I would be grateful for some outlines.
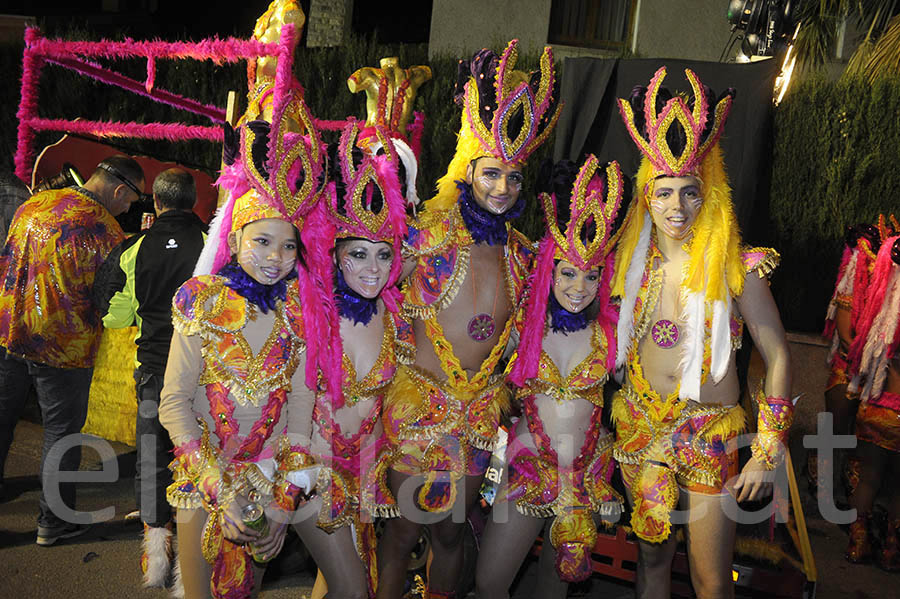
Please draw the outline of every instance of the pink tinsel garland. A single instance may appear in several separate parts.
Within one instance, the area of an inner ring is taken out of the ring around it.
[[[45,61],[51,61],[108,84],[116,85],[158,101],[203,115],[220,122],[225,118],[221,110],[163,90],[154,90],[156,70],[155,61],[159,59],[181,59],[210,60],[217,64],[253,59],[265,56],[282,56],[285,51],[284,35],[279,43],[266,43],[255,40],[241,40],[233,38],[222,40],[215,38],[194,42],[135,41],[129,38],[122,42],[103,40],[95,42],[50,40],[43,37],[37,28],[27,28],[25,34],[26,47],[23,56],[23,69],[20,106],[17,112],[18,136],[15,160],[16,175],[24,181],[29,181],[34,159],[33,145],[35,132],[39,130],[51,130],[102,136],[128,136],[177,141],[188,139],[222,140],[222,132],[206,127],[189,126],[173,123],[153,123],[145,124],[72,121],[38,118],[38,89],[41,69]],[[144,58],[148,59],[146,80],[143,84],[86,61],[82,57],[115,59],[132,58]],[[294,30],[290,25],[287,37],[291,38]]]
[[[220,143],[223,139],[223,130],[217,127],[193,126],[171,123],[148,123],[93,121],[70,121],[59,119],[32,118],[23,120],[31,130],[38,131],[44,130],[55,131],[63,131],[100,137],[134,137],[175,141],[181,141],[185,139],[202,139]]]
[[[143,84],[135,80],[90,62],[72,58],[47,58],[48,61],[94,79],[103,83],[116,86],[131,92],[177,108],[186,110],[206,117],[215,122],[220,124],[225,122],[225,111],[215,106],[201,103],[191,99],[163,90],[152,89],[152,84]]]

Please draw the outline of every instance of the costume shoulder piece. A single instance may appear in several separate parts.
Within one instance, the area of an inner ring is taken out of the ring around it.
[[[520,296],[525,286],[528,276],[532,269],[537,251],[537,245],[522,233],[515,229],[511,229],[509,236],[508,246],[510,281],[515,292],[516,297]]]
[[[188,280],[178,289],[173,299],[173,323],[175,330],[184,335],[202,334],[211,328],[227,332],[239,331],[246,323],[248,318],[247,301],[236,292],[225,285],[226,278],[215,275],[201,275]]]
[[[742,247],[741,257],[747,274],[756,271],[760,278],[768,278],[780,263],[780,256],[778,252],[772,248],[758,247]]]
[[[283,305],[288,324],[294,336],[302,342],[306,341],[303,317],[303,312],[300,299],[299,284],[297,279],[293,279],[288,283],[286,293],[286,298]]]
[[[403,364],[412,364],[415,360],[416,349],[414,333],[411,322],[405,318],[398,312],[392,313],[392,320],[394,331],[394,335],[395,351],[398,361]]]
[[[458,210],[451,209],[449,210],[432,209],[425,212],[417,219],[409,222],[407,238],[404,243],[404,254],[410,257],[416,257],[439,251],[455,241],[452,234],[461,220]]]

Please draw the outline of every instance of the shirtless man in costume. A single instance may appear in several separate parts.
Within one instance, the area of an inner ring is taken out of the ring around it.
[[[677,546],[669,514],[676,508],[687,511],[686,537],[691,579],[698,597],[733,597],[731,569],[736,523],[722,510],[731,490],[738,501],[759,499],[772,492],[766,471],[775,468],[782,457],[792,414],[788,347],[778,313],[765,278],[779,259],[774,250],[742,247],[718,139],[732,102],[731,91],[717,100],[690,70],[685,71],[694,93],[691,105],[660,87],[666,68],[659,69],[647,88],[637,87],[629,100],[618,101],[627,129],[643,155],[636,180],[635,199],[627,215],[617,252],[612,294],[621,298],[617,363],[624,380],[612,403],[612,415],[618,431],[614,456],[619,460],[632,508],[631,525],[639,540],[637,597],[670,597],[671,562]],[[734,357],[745,322],[766,364],[766,382],[760,404],[759,432],[752,446],[752,457],[738,477],[737,451],[733,440],[745,427],[745,413],[738,404],[739,386]]]
[[[502,380],[495,370],[512,331],[511,316],[519,300],[531,258],[528,241],[511,228],[508,221],[522,212],[525,200],[521,195],[523,161],[545,140],[555,125],[560,110],[553,98],[554,83],[553,64],[549,47],[542,54],[540,74],[530,75],[514,69],[518,51],[513,40],[500,57],[485,49],[468,61],[460,61],[456,99],[463,105],[462,122],[456,153],[438,187],[438,195],[426,203],[426,212],[411,226],[406,250],[415,267],[404,287],[404,311],[412,321],[418,351],[413,365],[401,367],[385,401],[383,422],[393,452],[387,483],[399,503],[400,517],[389,520],[378,547],[379,580],[378,597],[398,598],[403,590],[408,559],[426,520],[431,530],[432,566],[429,573],[428,597],[455,597],[463,560],[464,515],[476,500],[495,440],[500,413],[506,399]]]

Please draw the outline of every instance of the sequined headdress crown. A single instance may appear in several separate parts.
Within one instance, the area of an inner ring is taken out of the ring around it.
[[[507,163],[522,163],[548,138],[557,123],[562,105],[558,100],[552,50],[545,46],[540,59],[540,70],[529,74],[514,69],[518,57],[517,40],[511,40],[500,57],[486,48],[475,54],[471,60],[460,60],[454,99],[462,107],[461,124],[455,153],[444,176],[438,180],[438,194],[425,204],[436,210],[448,210],[457,202],[459,195],[458,182],[464,180],[471,161],[480,157],[489,156]]]
[[[464,124],[479,143],[483,153],[507,163],[522,163],[550,135],[558,119],[561,106],[554,98],[555,79],[552,50],[545,46],[540,59],[540,71],[530,74],[514,69],[518,58],[517,40],[511,40],[500,57],[486,49],[481,50],[469,61],[460,61],[455,99],[463,104]]]
[[[527,379],[537,376],[539,359],[545,327],[548,298],[553,286],[553,270],[555,260],[564,260],[585,271],[601,267],[600,283],[595,301],[599,307],[597,322],[604,329],[608,343],[607,368],[613,370],[616,351],[613,329],[616,316],[610,305],[610,287],[613,257],[610,252],[612,231],[622,199],[624,182],[618,162],[613,161],[602,170],[596,157],[589,154],[578,170],[570,161],[561,161],[542,176],[541,186],[546,189],[540,193],[548,230],[540,244],[535,267],[529,281],[528,296],[525,306],[524,324],[516,360],[509,377],[513,385],[522,386]],[[560,188],[570,191],[568,220],[563,231],[559,222],[558,197]]]
[[[211,224],[208,240],[195,268],[195,275],[216,273],[231,257],[226,240],[228,234],[251,222],[265,218],[279,218],[290,222],[302,231],[304,220],[319,200],[325,188],[327,156],[314,121],[302,97],[302,87],[291,81],[289,71],[282,80],[276,80],[273,104],[273,123],[257,120],[245,122],[235,131],[227,131],[224,152],[225,169],[215,184],[228,191],[228,199],[219,208]],[[294,133],[299,129],[306,133]]]
[[[623,179],[620,167],[616,161],[609,163],[605,170],[605,182],[598,159],[593,155],[588,155],[572,184],[569,217],[565,232],[556,225],[558,218],[557,194],[544,191],[539,194],[548,227],[548,233],[555,245],[554,258],[568,261],[582,270],[588,270],[602,263],[611,248],[609,241],[613,225],[621,203],[623,191]]]
[[[693,98],[687,101],[679,96],[672,97],[669,91],[661,87],[667,68],[661,67],[654,75],[648,87],[636,86],[629,100],[619,98],[618,103],[621,115],[628,132],[642,153],[652,165],[655,176],[663,175],[676,177],[697,174],[702,160],[719,139],[723,131],[724,124],[731,107],[734,90],[729,89],[717,99],[710,88],[703,85],[693,71],[686,69],[685,74],[692,88]]]
[[[405,201],[401,191],[402,183],[400,170],[401,160],[390,137],[381,127],[374,127],[380,149],[378,154],[357,151],[356,157],[354,152],[360,132],[357,122],[352,118],[344,128],[337,149],[337,163],[334,170],[339,169],[340,184],[332,195],[329,209],[330,217],[337,228],[336,237],[361,237],[371,241],[398,242],[406,235],[406,222]],[[381,195],[380,202],[374,200],[376,191]]]

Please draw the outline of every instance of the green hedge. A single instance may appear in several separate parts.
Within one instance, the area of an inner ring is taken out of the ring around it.
[[[773,243],[782,254],[783,261],[772,287],[786,326],[792,330],[819,331],[835,281],[846,226],[861,222],[874,222],[879,213],[900,213],[898,197],[898,166],[900,162],[900,76],[874,82],[811,80],[802,83],[788,95],[775,113],[774,158],[770,199],[770,214],[773,221]]]

